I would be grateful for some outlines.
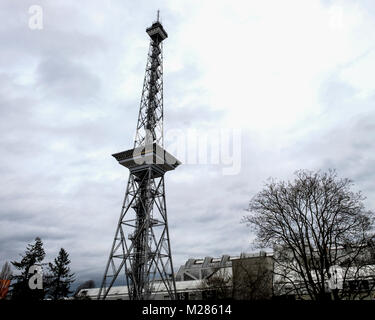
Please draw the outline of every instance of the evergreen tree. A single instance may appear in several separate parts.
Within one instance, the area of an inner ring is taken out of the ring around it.
[[[17,282],[12,284],[12,289],[11,291],[12,299],[42,300],[45,295],[45,288],[41,289],[30,289],[29,285],[29,281],[33,274],[29,274],[29,270],[31,266],[36,265],[42,266],[42,262],[45,256],[45,252],[43,248],[43,243],[41,239],[37,237],[34,244],[28,244],[24,255],[20,255],[22,256],[21,262],[13,261],[11,263],[16,269],[21,271],[21,275],[16,275],[11,278]]]
[[[58,300],[68,296],[73,291],[70,291],[70,284],[75,281],[74,274],[70,273],[70,267],[68,266],[70,263],[69,254],[62,247],[59,252],[58,257],[54,259],[54,263],[49,263],[50,276],[49,277],[49,289],[48,296],[54,300]]]

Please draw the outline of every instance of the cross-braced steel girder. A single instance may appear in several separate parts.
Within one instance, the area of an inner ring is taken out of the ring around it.
[[[168,227],[165,193],[164,173],[177,167],[181,163],[163,149],[163,92],[162,41],[168,36],[158,20],[151,27],[146,30],[151,39],[143,87],[134,145],[133,149],[112,155],[122,164],[128,168],[130,172],[124,200],[114,239],[105,271],[101,287],[97,299],[106,299],[112,287],[121,280],[127,283],[129,299],[136,300],[153,299],[160,288],[172,299],[177,299]],[[147,161],[139,162],[142,157]],[[160,159],[165,160],[161,164]]]

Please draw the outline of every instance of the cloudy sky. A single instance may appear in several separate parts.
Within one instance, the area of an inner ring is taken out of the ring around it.
[[[164,105],[166,133],[179,131],[194,138],[208,136],[208,145],[219,141],[222,154],[228,153],[220,133],[224,131],[231,141],[228,146],[233,161],[241,166],[229,174],[224,169],[232,166],[222,155],[218,160],[194,161],[195,142],[187,143],[182,165],[166,176],[167,207],[175,270],[188,259],[253,251],[249,229],[240,222],[250,199],[259,191],[268,178],[291,179],[296,169],[324,170],[335,167],[339,176],[354,179],[356,189],[363,191],[368,209],[375,209],[375,5],[374,1],[303,1],[299,0],[273,1],[134,1],[2,0],[0,4],[1,29],[0,34],[0,264],[17,258],[37,235],[44,241],[48,262],[62,246],[69,252],[78,283],[93,278],[98,284],[103,274],[120,212],[128,176],[127,169],[118,165],[112,154],[132,147],[134,137],[149,42],[145,29],[155,20],[156,10],[160,9],[163,24],[169,35],[164,44]],[[36,28],[32,4],[42,9],[42,29]],[[171,153],[176,145],[172,135],[169,140]]]

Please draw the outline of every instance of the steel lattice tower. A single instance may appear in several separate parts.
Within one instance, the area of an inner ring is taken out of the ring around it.
[[[156,291],[164,289],[171,299],[177,299],[173,268],[168,227],[165,194],[164,173],[173,170],[181,163],[163,149],[163,70],[162,41],[166,39],[168,35],[159,21],[159,11],[158,18],[146,31],[150,37],[150,43],[134,144],[134,148],[113,155],[120,164],[128,168],[130,172],[125,197],[101,287],[97,299],[105,299],[117,278],[125,280],[128,287],[129,299],[134,300],[152,299]]]

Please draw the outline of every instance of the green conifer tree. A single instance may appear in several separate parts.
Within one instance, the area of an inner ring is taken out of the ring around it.
[[[70,272],[70,267],[68,266],[70,263],[69,255],[65,249],[61,248],[59,252],[58,257],[54,259],[54,263],[49,263],[49,268],[50,272],[49,279],[49,288],[48,295],[52,300],[58,300],[67,297],[71,293],[70,288],[71,283],[74,282],[74,274]]]
[[[21,271],[21,274],[13,276],[12,279],[16,281],[12,284],[11,295],[12,299],[42,300],[44,298],[46,289],[43,285],[43,289],[31,289],[29,286],[29,281],[33,274],[29,272],[30,267],[34,265],[43,266],[42,262],[45,256],[45,252],[43,248],[43,242],[38,236],[35,240],[34,244],[28,244],[24,255],[21,255],[22,257],[21,261],[11,261],[12,264],[16,269]]]

